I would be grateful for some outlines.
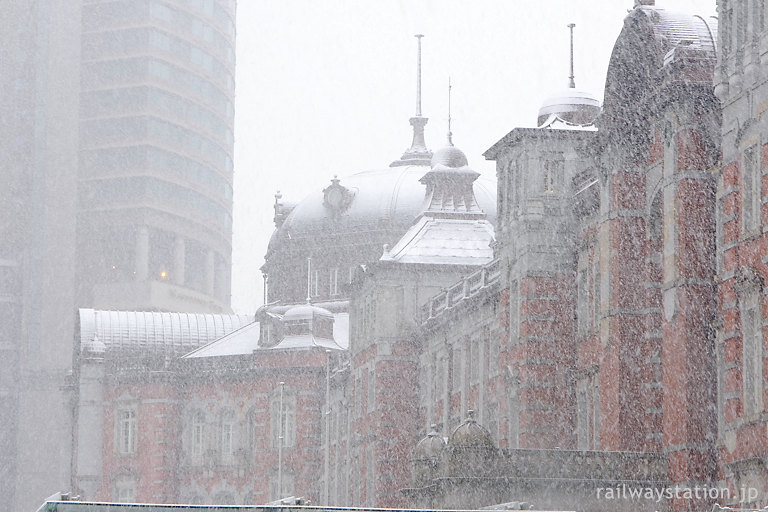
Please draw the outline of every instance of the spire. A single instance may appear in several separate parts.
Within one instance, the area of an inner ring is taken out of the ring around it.
[[[421,117],[422,114],[421,109],[421,49],[421,39],[424,37],[423,34],[416,34],[415,36],[418,42],[417,59],[417,88],[416,117]]]
[[[447,144],[449,146],[453,146],[452,138],[451,123],[451,80],[449,75],[448,80],[448,121]]]
[[[418,42],[417,59],[417,83],[416,106],[416,115],[408,120],[413,128],[413,137],[411,147],[403,153],[400,159],[391,163],[390,167],[410,165],[429,165],[431,156],[431,152],[427,149],[424,137],[424,126],[427,124],[428,118],[422,117],[421,106],[421,39],[424,34],[415,34]]]
[[[571,23],[567,26],[570,30],[570,69],[569,84],[569,88],[575,88],[574,71],[574,45],[573,30],[575,26],[575,23]]]

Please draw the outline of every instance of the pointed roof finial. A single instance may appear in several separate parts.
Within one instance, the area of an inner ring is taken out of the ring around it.
[[[449,75],[448,80],[448,125],[447,142],[448,146],[453,146],[452,138],[451,123],[451,79]]]
[[[428,165],[432,154],[427,148],[424,138],[424,127],[429,119],[422,117],[421,104],[421,40],[424,34],[415,34],[418,42],[417,59],[417,83],[416,106],[416,115],[408,120],[413,128],[413,137],[411,147],[402,155],[400,159],[391,163],[390,167],[410,165]]]
[[[574,71],[574,45],[573,30],[575,26],[575,23],[571,23],[567,26],[570,30],[570,69],[569,84],[569,88],[575,88]]]

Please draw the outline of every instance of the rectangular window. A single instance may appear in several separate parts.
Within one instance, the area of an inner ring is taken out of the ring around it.
[[[747,418],[763,412],[763,390],[764,386],[763,375],[762,321],[758,306],[759,302],[757,293],[753,293],[742,302],[742,317],[743,371],[743,387],[744,413]]]
[[[361,416],[362,410],[362,376],[358,375],[355,379],[354,402],[354,406],[355,417],[358,418]]]
[[[270,479],[269,489],[270,497],[272,501],[289,497],[294,494],[294,479],[293,474],[285,470],[284,469],[280,476],[276,470],[275,471]]]
[[[490,331],[489,354],[490,363],[489,370],[489,375],[493,376],[497,374],[499,370],[500,350],[500,334],[498,329],[494,329]]]
[[[544,161],[543,186],[544,193],[549,194],[554,193],[558,186],[558,175],[561,169],[561,162],[553,161]]]
[[[196,417],[193,424],[192,431],[192,452],[194,456],[200,456],[203,454],[204,440],[204,423],[202,417]]]
[[[747,15],[748,15],[746,1],[740,4],[742,5],[736,4],[736,24],[736,50],[740,49],[746,42],[747,28],[749,21]]]
[[[597,258],[597,251],[595,251],[595,260],[592,267],[592,296],[593,318],[593,326],[595,329],[599,328],[600,316],[600,288],[599,281],[600,277],[599,268],[599,262]]]
[[[221,426],[221,452],[222,456],[230,456],[234,453],[233,432],[233,423],[229,420],[225,420]]]
[[[519,317],[520,305],[519,284],[517,280],[510,280],[509,295],[509,343],[514,346],[518,344],[519,340]]]
[[[118,437],[117,442],[118,452],[122,454],[131,454],[136,453],[136,411],[132,409],[122,409],[118,411],[118,427],[117,431]]]
[[[123,476],[125,477],[119,477],[115,483],[115,500],[119,503],[136,503],[136,483],[134,477]]]
[[[758,171],[759,167],[756,146],[745,149],[742,159],[743,202],[742,207],[742,222],[743,232],[748,233],[755,231],[760,226],[760,175]]]
[[[586,387],[579,386],[576,393],[577,413],[577,430],[578,450],[589,450],[589,413],[588,406],[589,402]]]
[[[367,471],[366,488],[366,501],[368,506],[371,507],[375,506],[375,470],[374,449],[374,445],[369,445],[366,449],[366,466]]]
[[[351,267],[350,268],[349,266],[347,283],[350,284],[353,282],[355,274],[355,267],[353,266]]]
[[[507,205],[506,201],[507,197],[507,188],[509,179],[509,175],[507,174],[502,176],[498,183],[497,198],[497,209],[498,213],[501,218],[505,218],[507,214],[506,209],[507,209]]]
[[[451,393],[453,394],[461,392],[461,387],[462,363],[463,359],[461,347],[457,346],[452,349],[452,366],[453,364],[452,373],[452,386]]]
[[[374,370],[370,370],[368,374],[368,396],[367,398],[368,412],[373,412],[375,409],[375,374]]]
[[[544,167],[545,167],[544,178],[544,193],[554,193],[555,184],[554,169],[554,162],[545,162]]]
[[[576,384],[576,397],[577,415],[576,420],[577,448],[580,450],[593,450],[598,449],[598,440],[599,402],[597,388],[597,374],[592,371],[578,378]]]
[[[279,388],[272,396],[270,408],[270,422],[272,445],[273,448],[278,448],[282,442],[282,447],[293,447],[296,443],[296,424],[295,420],[296,404],[296,396],[291,393],[283,393],[282,400],[282,405]]]
[[[583,333],[587,331],[589,324],[589,317],[590,307],[589,298],[588,275],[586,268],[580,268],[577,273],[577,318],[578,332]]]
[[[508,442],[509,448],[514,449],[519,448],[519,417],[520,411],[519,386],[517,383],[513,383],[510,387],[508,393],[507,413],[508,431]]]
[[[339,294],[339,288],[338,284],[339,270],[338,268],[330,269],[329,282],[330,280],[330,296],[334,296]]]

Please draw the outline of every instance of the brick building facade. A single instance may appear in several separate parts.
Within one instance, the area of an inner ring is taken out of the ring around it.
[[[539,128],[515,128],[484,154],[496,163],[498,183],[496,200],[452,142],[433,154],[426,149],[420,112],[413,118],[414,144],[391,168],[333,180],[323,192],[294,205],[276,199],[276,226],[265,264],[270,304],[257,313],[256,323],[189,354],[179,350],[139,386],[123,389],[121,354],[113,347],[99,352],[103,396],[102,467],[85,476],[101,479],[92,497],[120,497],[122,472],[133,476],[138,500],[203,500],[257,503],[292,493],[333,505],[471,507],[526,500],[538,507],[585,510],[626,510],[628,502],[601,499],[598,490],[622,484],[638,489],[718,488],[717,496],[683,496],[632,503],[635,510],[701,510],[714,502],[766,506],[768,441],[764,352],[766,248],[768,143],[762,114],[768,109],[768,29],[764,1],[719,1],[720,33],[716,19],[673,13],[642,0],[628,14],[610,60],[603,108],[573,89],[543,110]],[[119,443],[132,443],[113,422],[131,423],[116,405],[122,398],[140,404],[137,418],[153,418],[136,440],[136,458],[121,457]],[[295,421],[292,447],[276,453],[272,425],[291,423],[273,409],[280,381]],[[163,439],[172,462],[150,459],[150,443]],[[80,389],[84,388],[88,357],[79,359]],[[276,470],[284,474],[278,490],[274,483]]]

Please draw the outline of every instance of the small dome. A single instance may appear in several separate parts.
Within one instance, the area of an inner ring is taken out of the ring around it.
[[[466,156],[462,151],[451,144],[435,151],[431,159],[431,167],[435,169],[438,165],[450,168],[459,168],[469,165]]]
[[[433,428],[426,437],[419,441],[414,451],[414,460],[418,460],[435,459],[441,454],[446,445],[443,439],[435,430],[433,425]]]
[[[293,307],[287,311],[282,318],[283,322],[292,322],[308,320],[318,317],[325,317],[330,319],[334,318],[333,314],[329,311],[323,308],[309,304],[302,305]]]
[[[86,352],[92,354],[97,354],[101,355],[106,353],[107,349],[106,345],[95,335],[92,339],[88,341],[83,343],[82,348],[83,352]]]
[[[462,424],[455,428],[449,439],[449,445],[454,448],[495,448],[492,437],[489,431],[475,421],[471,410],[469,416]]]
[[[547,98],[542,104],[539,110],[538,117],[538,126],[543,126],[553,114],[568,123],[578,125],[588,125],[593,123],[601,111],[601,105],[599,100],[589,92],[578,90],[574,88],[569,88]]]

